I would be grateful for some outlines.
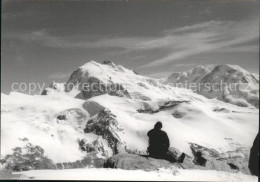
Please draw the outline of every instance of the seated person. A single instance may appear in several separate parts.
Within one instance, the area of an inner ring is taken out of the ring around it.
[[[154,126],[154,129],[150,130],[147,134],[149,138],[149,143],[148,152],[151,157],[159,159],[165,159],[171,162],[177,162],[175,161],[182,163],[185,157],[185,155],[183,152],[180,157],[176,159],[176,157],[168,150],[169,148],[169,139],[166,132],[162,130],[162,124],[161,122],[157,122]]]

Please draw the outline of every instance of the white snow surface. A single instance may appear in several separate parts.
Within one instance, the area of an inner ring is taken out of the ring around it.
[[[20,146],[24,143],[19,140],[19,138],[27,137],[32,144],[41,146],[45,151],[45,155],[46,155],[55,162],[74,161],[84,156],[84,154],[80,152],[77,142],[78,138],[85,138],[91,142],[99,136],[92,134],[85,134],[77,125],[77,123],[69,122],[71,123],[57,123],[56,117],[58,113],[64,110],[74,108],[81,108],[84,101],[63,95],[51,95],[44,96],[36,95],[32,96],[19,93],[13,92],[8,96],[2,97],[1,106],[1,146],[1,153],[3,156],[12,152],[12,148]],[[85,115],[88,115],[87,111]]]
[[[180,169],[176,170],[166,169],[162,168],[156,171],[150,171],[148,172],[140,170],[133,170],[111,169],[90,169],[87,168],[83,169],[79,169],[57,170],[39,170],[13,173],[21,175],[19,179],[47,180],[102,180],[111,181],[115,180],[119,181],[128,181],[132,180],[145,181],[225,181],[242,182],[240,181],[255,182],[259,179],[255,176],[246,175],[241,173],[231,173],[219,171],[207,170],[182,170]]]
[[[89,101],[94,101],[107,108],[115,115],[118,122],[123,131],[117,131],[120,138],[126,145],[128,149],[141,151],[145,152],[148,145],[148,141],[147,132],[151,129],[157,121],[162,121],[163,125],[163,130],[167,132],[172,146],[192,156],[188,143],[191,142],[223,152],[234,150],[239,147],[251,147],[254,139],[258,131],[259,119],[259,110],[253,107],[242,108],[237,106],[219,101],[215,99],[208,99],[187,89],[162,85],[157,80],[135,74],[132,70],[129,70],[119,65],[104,65],[92,61],[78,68],[83,72],[96,77],[105,83],[111,80],[115,83],[123,84],[124,88],[128,91],[132,98],[112,96],[106,94],[90,98]],[[45,155],[55,162],[71,162],[82,159],[85,154],[79,150],[78,139],[85,139],[90,142],[95,140],[100,136],[90,133],[87,134],[83,132],[84,125],[90,117],[88,113],[82,106],[86,101],[72,97],[73,94],[69,93],[53,91],[50,95],[34,95],[34,96],[13,92],[9,95],[2,94],[1,109],[1,133],[2,141],[1,153],[3,156],[11,153],[13,147],[19,146],[20,142],[19,138],[27,137],[32,144],[41,146],[45,151]],[[67,123],[57,123],[57,116],[59,112],[74,108],[78,108],[83,110],[87,117],[86,122],[80,125],[72,120]],[[149,107],[155,110],[168,101],[189,101],[189,103],[182,103],[171,109],[152,114],[136,112],[139,109],[145,109],[145,107]],[[172,112],[179,112],[183,114],[183,118],[174,118]],[[225,108],[231,112],[213,112],[217,108]],[[150,98],[150,101],[142,101],[138,96],[143,95]]]
[[[133,101],[129,99],[116,97],[114,96],[102,95],[89,100],[95,101],[107,108],[109,108],[117,117],[119,124],[124,130],[123,132],[119,132],[120,139],[126,143],[128,148],[134,150],[136,149],[141,151],[145,151],[147,147],[147,138],[146,134],[158,120],[163,122],[163,128],[167,133],[170,139],[171,145],[192,156],[188,143],[191,142],[199,144],[206,147],[213,148],[220,152],[224,152],[234,150],[239,146],[247,147],[251,147],[253,141],[258,131],[257,129],[258,125],[258,113],[254,111],[251,113],[231,113],[218,113],[211,111],[219,104],[216,100],[216,106],[213,99],[211,102],[196,101],[196,99],[190,103],[183,103],[173,109],[152,114],[138,113],[136,110],[142,107],[142,103]],[[186,114],[183,118],[175,118],[171,115],[175,110]],[[236,107],[232,108],[229,104],[229,109],[240,110]],[[156,103],[149,103],[155,107]],[[228,138],[232,138],[232,141],[226,140]]]

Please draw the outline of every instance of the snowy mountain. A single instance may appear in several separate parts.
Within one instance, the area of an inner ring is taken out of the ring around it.
[[[8,95],[2,94],[1,111],[1,128],[2,146],[1,151],[3,167],[8,167],[8,163],[15,163],[18,159],[14,157],[14,148],[24,148],[27,144],[20,139],[24,138],[33,146],[39,146],[42,150],[41,155],[45,156],[52,161],[56,169],[63,169],[84,166],[95,167],[98,162],[119,153],[146,154],[148,143],[147,133],[157,121],[162,121],[164,130],[168,133],[172,150],[186,153],[189,159],[186,166],[196,166],[192,161],[196,160],[196,154],[200,151],[209,162],[205,169],[222,170],[231,172],[234,170],[229,166],[230,162],[235,166],[239,167],[241,172],[249,174],[247,165],[249,150],[258,131],[259,110],[254,107],[241,107],[214,99],[209,99],[184,88],[179,88],[163,84],[158,80],[138,75],[133,71],[108,61],[102,64],[92,61],[80,67],[72,73],[67,83],[52,83],[49,88],[46,88],[42,95],[29,95],[13,92]],[[209,76],[219,73],[218,68],[211,72],[204,67],[188,74],[197,74],[196,78],[202,81],[206,79],[214,82],[215,76]],[[26,152],[18,152],[22,156],[30,155]],[[251,75],[247,75],[248,82],[252,80]],[[215,158],[222,158],[221,163]],[[32,169],[41,169],[36,167]]]
[[[166,84],[172,84],[178,86],[192,89],[196,93],[203,95],[208,98],[215,98],[222,101],[245,107],[252,106],[259,107],[259,75],[253,74],[236,65],[220,65],[213,68],[202,66],[198,66],[186,72],[182,72],[172,73],[167,79],[162,80]]]

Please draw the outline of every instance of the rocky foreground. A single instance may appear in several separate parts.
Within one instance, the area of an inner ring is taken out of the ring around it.
[[[102,168],[95,168],[83,167],[75,163],[64,165],[66,167],[60,171],[54,163],[53,167],[56,166],[56,170],[48,170],[47,168],[44,170],[26,170],[23,172],[16,172],[12,170],[0,170],[0,179],[29,179],[54,180],[52,179],[61,180],[73,180],[104,180],[102,179],[111,180],[143,180],[148,181],[168,180],[172,181],[174,180],[195,181],[193,180],[204,181],[257,181],[257,176],[246,175],[240,172],[239,173],[239,168],[225,166],[227,164],[220,162],[216,162],[214,165],[213,170],[208,170],[213,166],[211,161],[209,165],[201,166],[191,162],[189,156],[182,164],[176,163],[171,163],[165,160],[155,159],[148,156],[142,156],[131,154],[118,154],[100,162],[103,164]],[[229,172],[223,172],[224,167]],[[44,164],[43,160],[41,164]],[[96,167],[100,167],[98,164]]]
[[[243,149],[233,152],[221,154],[213,149],[209,149],[195,144],[191,144],[191,148],[193,152],[193,156],[186,155],[185,160],[181,163],[172,163],[162,159],[155,159],[148,156],[150,155],[140,155],[125,153],[120,153],[106,159],[104,159],[92,156],[85,157],[84,159],[73,162],[55,163],[48,158],[44,154],[44,150],[38,146],[34,146],[25,139],[22,140],[27,143],[24,148],[17,147],[13,150],[13,154],[7,156],[1,160],[2,168],[8,171],[22,171],[46,169],[53,169],[57,170],[62,169],[68,169],[92,167],[97,168],[112,168],[130,170],[139,170],[152,171],[157,170],[161,168],[170,168],[191,169],[210,170],[214,170],[232,172],[241,172],[246,174],[250,174],[248,167],[248,162],[249,160],[248,155],[244,156],[242,155],[247,151],[243,151]],[[170,149],[176,156],[180,156],[180,152],[176,149],[172,148]]]

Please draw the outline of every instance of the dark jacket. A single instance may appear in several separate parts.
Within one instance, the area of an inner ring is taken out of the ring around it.
[[[147,134],[147,135],[149,138],[149,144],[148,151],[150,155],[157,156],[163,155],[168,151],[169,145],[169,139],[166,132],[159,129],[151,129]]]
[[[258,133],[253,143],[253,145],[250,151],[249,164],[249,166],[248,166],[251,173],[252,174],[258,176],[259,174],[259,133]]]

